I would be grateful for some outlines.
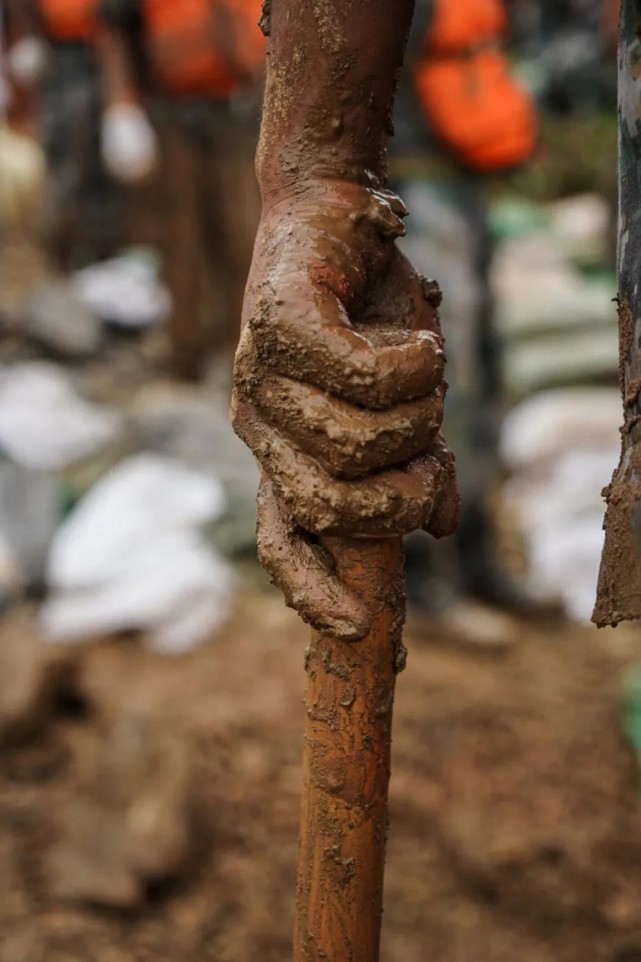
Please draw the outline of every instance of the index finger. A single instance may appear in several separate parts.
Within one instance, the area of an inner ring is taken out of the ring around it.
[[[335,396],[368,408],[384,408],[396,403],[426,396],[440,384],[444,370],[444,354],[441,336],[432,331],[396,330],[379,346],[362,330],[356,331],[341,300],[329,286],[313,282],[302,270],[272,276],[272,291],[259,297],[249,323],[261,361],[272,372],[311,384]]]

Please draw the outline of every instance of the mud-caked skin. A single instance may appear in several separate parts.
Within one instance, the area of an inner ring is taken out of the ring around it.
[[[438,292],[415,272],[394,243],[403,230],[404,205],[394,194],[376,184],[314,178],[290,196],[280,196],[263,211],[244,307],[243,332],[237,354],[232,414],[235,430],[255,454],[263,473],[258,503],[258,547],[260,559],[293,607],[314,627],[353,641],[365,636],[373,614],[338,579],[320,536],[375,537],[401,535],[422,528],[438,537],[451,533],[456,525],[458,506],[453,460],[440,433],[445,390],[443,345],[437,315]]]

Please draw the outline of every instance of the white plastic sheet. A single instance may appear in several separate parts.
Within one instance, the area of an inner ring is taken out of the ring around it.
[[[89,492],[53,539],[46,576],[53,593],[40,612],[43,631],[51,641],[80,641],[136,627],[146,631],[153,647],[166,653],[181,653],[209,639],[227,618],[232,608],[233,578],[230,566],[211,550],[197,528],[220,515],[224,508],[224,494],[220,483],[173,460],[150,454],[139,454],[116,467]]]
[[[44,470],[58,470],[92,455],[117,439],[122,427],[122,417],[114,410],[90,404],[77,395],[63,370],[55,365],[42,362],[27,362],[19,364],[0,366],[0,452],[22,466]]]

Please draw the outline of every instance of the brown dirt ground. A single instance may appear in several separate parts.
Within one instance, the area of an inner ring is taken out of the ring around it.
[[[73,655],[74,676],[40,734],[16,748],[5,748],[0,769],[0,962],[281,962],[289,956],[297,838],[304,675],[302,665],[306,631],[275,595],[248,590],[228,631],[207,649],[179,660],[162,660],[129,639],[98,645]],[[617,710],[620,670],[641,649],[638,632],[600,635],[588,629],[539,629],[515,624],[515,642],[510,648],[472,648],[425,627],[408,631],[410,662],[398,684],[382,960],[391,962],[633,962],[641,959],[641,823],[635,762],[619,728]],[[142,906],[125,911],[69,903],[53,894],[50,861],[88,783],[98,796],[112,792],[108,774],[97,775],[96,760],[125,718],[179,747],[167,764],[189,771],[189,817],[196,842],[187,869],[171,882],[149,886]]]

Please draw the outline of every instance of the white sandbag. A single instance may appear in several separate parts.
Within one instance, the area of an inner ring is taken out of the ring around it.
[[[618,389],[593,387],[561,389],[541,392],[521,403],[508,414],[503,423],[501,437],[501,451],[506,464],[514,471],[585,444],[601,448],[605,446],[618,450],[619,444],[618,428],[622,420],[621,398]]]
[[[47,581],[53,593],[41,609],[41,623],[45,637],[54,642],[78,642],[127,629],[144,630],[152,647],[165,653],[182,653],[209,639],[230,615],[233,596],[232,568],[207,545],[198,527],[216,518],[224,511],[225,499],[221,482],[167,457],[142,453],[117,466],[88,493],[55,536],[48,560]]]
[[[55,592],[41,609],[40,622],[45,638],[55,642],[78,642],[128,629],[139,629],[149,632],[149,645],[167,654],[182,653],[211,638],[231,613],[233,594],[233,574],[229,565],[214,555],[197,532],[184,530],[160,533],[124,556],[110,577],[92,585]]]
[[[611,212],[610,205],[604,196],[594,193],[586,193],[563,198],[549,205],[547,209],[550,217],[552,230],[572,259],[595,261],[602,264],[607,251]]]
[[[144,328],[163,321],[168,317],[171,307],[171,300],[168,290],[158,277],[158,273],[153,261],[142,252],[133,251],[115,258],[92,265],[77,272],[74,278],[75,293],[87,307],[104,321],[116,326],[132,329]]]
[[[219,516],[223,511],[225,500],[222,486],[216,479],[191,469],[172,459],[148,453],[142,453],[129,458],[115,467],[90,490],[56,534],[50,552],[47,569],[48,585],[72,590],[96,585],[112,579],[131,558],[146,553],[148,546],[172,532],[196,527]]]
[[[122,418],[115,410],[91,404],[78,397],[61,367],[43,362],[27,362],[13,365],[0,365],[0,450],[16,463],[26,467],[44,470],[59,470],[95,453],[116,440],[122,428]]]
[[[561,596],[568,616],[578,622],[590,622],[596,596],[597,581],[604,538],[602,527],[602,512],[577,517],[571,517],[551,525],[531,530],[527,539],[528,556],[532,583],[544,591],[555,591]]]
[[[502,490],[506,505],[517,520],[524,537],[530,579],[533,587],[543,592],[554,591],[561,596],[569,616],[580,621],[589,621],[594,603],[603,541],[602,527],[604,511],[601,491],[609,482],[618,460],[620,441],[618,427],[621,417],[621,400],[617,389],[593,388],[589,389],[549,391],[521,403],[505,420],[501,443],[503,455],[513,474]]]

